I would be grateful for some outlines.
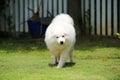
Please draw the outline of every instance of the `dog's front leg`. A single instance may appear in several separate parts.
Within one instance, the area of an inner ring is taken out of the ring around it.
[[[71,49],[69,53],[70,61],[72,63],[74,63],[73,54],[73,49]]]
[[[52,57],[53,58],[52,63],[54,65],[58,64],[57,63],[57,58],[54,54]]]
[[[68,56],[68,53],[62,53],[60,56],[60,58],[57,68],[62,68],[64,65]]]

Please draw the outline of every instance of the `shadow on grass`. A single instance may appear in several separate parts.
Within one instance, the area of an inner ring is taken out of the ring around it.
[[[64,68],[69,67],[71,67],[75,65],[77,63],[66,62],[64,66],[63,65]],[[56,67],[58,65],[58,61],[56,64],[47,64],[51,67]]]
[[[26,52],[35,51],[33,50],[38,51],[43,51],[47,50],[47,48],[44,42],[44,38],[38,39],[25,38],[21,38],[19,39],[0,39],[0,51],[5,51],[5,53],[9,53],[10,51],[10,53],[20,51],[24,51]],[[94,36],[91,36],[87,37],[77,37],[77,41],[75,45],[75,50],[86,51],[86,50],[93,51],[97,48],[107,48],[105,47],[109,48],[111,47],[120,49],[120,39],[108,37],[104,37],[96,36],[98,37]]]
[[[75,49],[77,52],[77,56],[75,57],[79,58],[80,57],[82,59],[91,59],[89,60],[94,59],[99,59],[103,58],[101,59],[107,59],[105,58],[110,59],[120,59],[120,53],[119,55],[120,51],[119,53],[120,45],[120,39],[113,37],[108,37],[94,36],[89,36],[91,37],[87,37],[77,38],[77,43],[76,41]]]
[[[75,47],[76,50],[84,50],[82,51],[87,50],[93,51],[97,48],[116,48],[120,49],[120,39],[112,37],[108,37],[94,36],[88,36],[90,37],[85,37],[79,38],[78,36],[77,41]]]
[[[28,52],[36,50],[34,51],[42,51],[46,50],[46,46],[43,39],[37,39],[25,38],[23,39],[0,39],[0,49],[1,53],[2,51],[6,53],[7,53],[11,52],[9,53],[13,52],[13,53],[17,51],[26,51],[24,52],[30,51]]]

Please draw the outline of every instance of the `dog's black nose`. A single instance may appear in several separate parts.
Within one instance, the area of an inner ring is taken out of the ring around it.
[[[60,44],[63,45],[64,43],[65,42],[61,41]]]

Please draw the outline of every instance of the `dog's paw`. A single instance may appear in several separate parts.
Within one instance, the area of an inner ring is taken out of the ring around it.
[[[55,68],[64,68],[62,66],[58,66]]]

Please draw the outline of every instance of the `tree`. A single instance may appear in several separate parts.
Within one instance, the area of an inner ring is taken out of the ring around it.
[[[74,19],[76,31],[78,36],[81,31],[82,33],[82,20],[81,15],[82,17],[81,12],[82,12],[81,7],[81,0],[77,0],[73,1],[74,0],[68,0],[68,14]]]

